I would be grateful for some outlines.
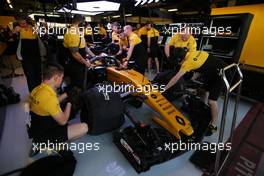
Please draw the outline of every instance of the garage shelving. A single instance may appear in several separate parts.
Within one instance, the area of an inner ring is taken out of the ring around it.
[[[219,33],[209,34],[202,34],[200,39],[199,50],[203,50],[207,51],[215,56],[219,57],[223,59],[228,63],[234,63],[232,62],[238,63],[243,46],[253,17],[253,15],[249,13],[244,13],[243,14],[221,15],[211,16],[209,25],[206,27],[211,28],[222,28],[229,31],[228,32],[224,32],[220,34]]]

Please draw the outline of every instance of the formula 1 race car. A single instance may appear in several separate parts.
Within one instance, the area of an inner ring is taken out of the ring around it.
[[[125,108],[124,114],[133,122],[134,126],[122,129],[114,133],[114,142],[116,145],[130,162],[137,172],[147,171],[151,166],[174,158],[185,151],[176,150],[172,152],[168,150],[164,150],[165,145],[169,143],[189,143],[200,142],[205,134],[210,121],[210,111],[209,107],[200,101],[200,99],[191,93],[188,94],[187,99],[187,105],[185,109],[187,115],[184,115],[183,113],[164,97],[162,91],[159,89],[155,89],[156,85],[151,83],[144,75],[132,69],[133,63],[129,63],[130,67],[126,69],[119,68],[119,62],[116,58],[108,56],[104,56],[100,57],[91,58],[90,62],[96,66],[88,71],[98,83],[107,82],[111,84],[128,85],[134,87],[133,91],[126,91],[121,93],[124,103],[137,99],[137,101],[141,101],[150,107],[155,113],[153,120],[157,123],[159,127],[154,127],[150,125],[145,125],[140,122],[139,117],[135,118],[132,112]],[[109,112],[105,112],[106,116]]]

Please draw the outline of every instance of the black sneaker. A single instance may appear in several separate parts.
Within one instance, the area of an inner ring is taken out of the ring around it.
[[[205,135],[206,136],[210,136],[214,134],[212,133],[216,133],[217,129],[217,127],[212,125],[211,123],[208,127],[207,131]]]

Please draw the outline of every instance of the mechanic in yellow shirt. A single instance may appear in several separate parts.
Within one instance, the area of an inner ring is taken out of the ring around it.
[[[147,44],[148,58],[148,69],[149,73],[152,66],[152,59],[154,59],[156,64],[157,73],[159,73],[160,67],[159,69],[159,65],[158,52],[159,52],[158,39],[160,35],[158,30],[154,28],[152,23],[150,23],[146,25],[147,31]]]
[[[84,20],[83,16],[76,14],[73,19],[71,26],[64,35],[64,40],[63,44],[64,46],[68,51],[68,65],[66,71],[67,77],[68,75],[71,79],[71,83],[75,86],[81,89],[82,89],[84,85],[85,69],[87,67],[91,67],[91,65],[88,58],[87,57],[87,53],[90,57],[94,57],[96,55],[87,47],[83,34],[80,33],[79,28],[79,24]]]
[[[110,50],[110,54],[112,55],[116,55],[120,49],[119,46],[119,41],[120,41],[119,37],[119,33],[121,29],[121,25],[117,22],[113,22],[111,25],[112,32],[111,34],[111,38],[112,42],[108,45],[108,49]]]
[[[111,26],[112,30],[112,35],[111,33],[112,37],[112,43],[118,44],[119,42],[119,38],[118,34],[121,27],[121,25],[117,22],[113,22]]]
[[[147,30],[148,32],[147,28],[147,24],[151,23],[148,21],[147,21],[145,25],[138,30],[137,34],[140,39],[141,39],[143,44],[146,49],[147,49]]]
[[[98,32],[100,42],[101,41],[105,41],[103,40],[107,39],[107,34],[106,30],[103,26],[103,24],[98,24]]]
[[[60,101],[61,101],[68,96],[65,94],[60,95],[62,96],[57,97],[56,91],[61,85],[63,79],[64,71],[63,67],[61,65],[54,63],[50,63],[45,66],[43,73],[43,81],[40,85],[33,89],[30,95],[29,106],[30,104],[31,124],[29,130],[29,135],[33,138],[33,142],[63,142],[80,137],[88,132],[88,127],[86,123],[78,123],[70,125],[67,124],[70,115],[71,107],[71,103],[68,103],[63,111],[60,107]]]
[[[141,40],[132,30],[132,26],[128,25],[127,24],[124,28],[124,32],[127,37],[128,37],[129,47],[127,54],[126,61],[123,66],[124,66],[126,69],[128,65],[128,61],[135,61],[134,69],[140,73],[144,75],[147,63],[147,52]]]
[[[223,68],[227,66],[227,64],[221,59],[208,54],[207,52],[203,51],[191,51],[189,52],[185,52],[180,63],[181,66],[180,69],[175,76],[171,79],[167,85],[166,84],[165,90],[167,90],[177,83],[177,82],[184,74],[188,72],[193,71],[200,73],[201,75],[204,79],[204,87],[206,91],[207,91],[209,96],[208,99],[208,103],[210,107],[211,111],[211,121],[207,135],[212,135],[217,129],[216,125],[217,121],[218,113],[218,108],[217,101],[218,97],[219,97],[224,85],[222,79],[219,75],[219,71]]]
[[[26,15],[21,14],[16,17],[16,22],[17,20],[18,24],[14,29],[14,32],[19,34],[20,35],[21,47],[20,53],[22,57],[22,62],[21,60],[22,65],[26,78],[29,92],[30,92],[37,86],[41,83],[41,62],[40,51],[38,41],[38,26],[35,25],[33,21],[29,19]]]
[[[186,48],[188,52],[189,51],[196,51],[197,44],[196,41],[189,31],[191,29],[188,27],[184,28],[181,28],[183,29],[179,32],[181,33],[177,33],[174,35],[173,36],[165,46],[165,53],[168,59],[169,57],[170,59],[170,53],[172,52],[171,50],[175,48],[177,49],[180,48]],[[180,55],[179,57],[181,57]],[[176,54],[177,56],[177,53]]]

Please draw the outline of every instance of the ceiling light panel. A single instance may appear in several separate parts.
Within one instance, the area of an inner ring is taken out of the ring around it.
[[[70,10],[64,7],[65,8],[63,8],[57,11],[61,13],[65,12],[75,14],[89,15],[92,16],[103,13],[104,12],[90,12],[75,10]]]
[[[107,1],[93,1],[91,2],[85,2],[77,3],[77,9],[80,10],[92,12],[96,12],[101,11],[99,12],[106,11],[118,11],[120,6],[120,3],[118,3]]]

